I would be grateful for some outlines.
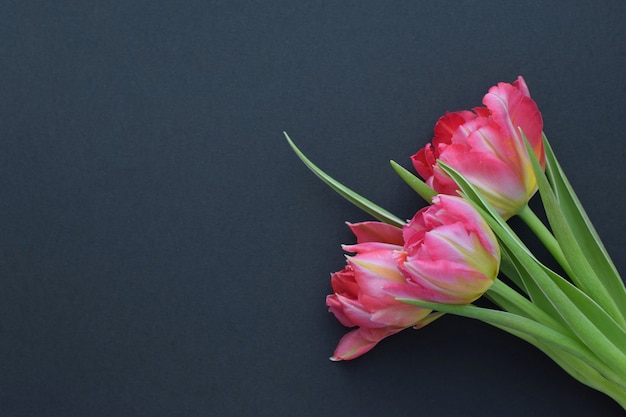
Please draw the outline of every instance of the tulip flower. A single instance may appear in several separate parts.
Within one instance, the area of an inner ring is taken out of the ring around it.
[[[406,328],[423,325],[431,310],[413,306],[398,301],[392,296],[385,293],[384,287],[392,283],[396,286],[406,285],[405,280],[397,265],[395,253],[403,250],[402,229],[379,222],[365,222],[354,224],[348,224],[357,238],[357,245],[344,246],[345,251],[357,253],[347,258],[347,264],[344,270],[331,274],[331,283],[334,293],[328,296],[326,302],[330,310],[344,326],[351,327],[358,327],[345,335],[340,341],[331,360],[349,360],[362,355],[373,348],[379,341]]]
[[[520,129],[523,131],[540,163],[545,167],[545,158],[542,140],[543,121],[537,105],[531,98],[523,77],[519,77],[513,84],[500,83],[490,89],[483,99],[483,104],[487,107],[479,107],[469,111],[461,111],[449,113],[440,118],[435,127],[433,141],[411,157],[416,170],[437,193],[455,195],[459,187],[441,168],[436,161],[440,160],[455,169],[474,185],[505,219],[517,214],[527,205],[528,201],[537,190],[537,183]]]
[[[345,326],[357,327],[342,338],[334,353],[333,360],[353,359],[370,350],[381,340],[408,327],[422,327],[444,314],[452,314],[480,320],[533,344],[579,381],[610,396],[626,410],[626,287],[542,132],[543,121],[523,79],[519,77],[513,84],[501,83],[491,88],[483,100],[486,107],[446,114],[436,123],[434,141],[412,157],[416,170],[426,180],[426,184],[392,160],[393,169],[422,197],[434,204],[419,211],[408,223],[337,181],[311,162],[284,133],[294,152],[318,177],[350,202],[382,222],[369,222],[349,225],[357,238],[357,243],[343,248],[354,253],[343,270],[332,274],[333,294],[326,297],[329,308]],[[542,264],[505,220],[516,214],[526,223],[557,261],[565,275]],[[549,227],[528,207],[528,201],[538,188]],[[470,304],[485,293],[497,308],[487,308]],[[501,252],[507,255],[498,279]],[[456,197],[459,190],[466,199]]]
[[[479,298],[493,283],[498,273],[500,260],[500,250],[496,238],[486,222],[471,204],[459,197],[440,195],[433,198],[433,205],[420,210],[403,229],[404,251],[395,253],[401,271],[409,285],[399,286],[391,284],[386,286],[387,292],[404,299],[418,299],[424,301],[448,304],[467,304]]]

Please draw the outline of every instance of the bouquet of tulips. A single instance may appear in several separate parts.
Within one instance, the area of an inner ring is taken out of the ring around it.
[[[519,77],[515,82],[494,85],[483,98],[484,107],[444,114],[435,125],[433,141],[410,158],[422,180],[392,160],[391,166],[407,184],[430,204],[416,213],[410,221],[404,221],[336,181],[310,161],[285,133],[288,142],[297,155],[318,177],[351,202],[379,220],[348,224],[356,238],[356,244],[342,246],[350,254],[344,269],[331,275],[332,293],[325,301],[330,310],[343,325],[354,328],[341,339],[331,359],[336,361],[353,359],[367,352],[383,339],[409,327],[419,329],[447,313],[481,320],[519,337],[540,349],[577,380],[610,396],[626,409],[626,291],[622,280],[560,166],[543,132],[543,120],[523,78]],[[562,273],[552,270],[534,256],[506,221],[518,215],[539,238],[562,269]],[[528,202],[538,189],[549,225],[545,225],[529,207]],[[479,307],[471,303],[484,296],[499,308]]]

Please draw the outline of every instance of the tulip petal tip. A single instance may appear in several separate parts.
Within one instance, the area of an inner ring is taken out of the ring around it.
[[[330,358],[329,356],[329,360],[334,362],[338,362],[342,360],[342,359],[334,357],[335,356],[331,356]]]

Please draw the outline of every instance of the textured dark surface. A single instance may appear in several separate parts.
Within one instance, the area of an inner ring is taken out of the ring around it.
[[[269,2],[137,1],[5,1],[0,4],[0,368],[0,415],[5,416],[489,416],[623,416],[623,411],[608,398],[576,382],[532,347],[489,326],[450,316],[418,332],[408,331],[390,338],[362,358],[345,364],[327,361],[344,329],[326,310],[323,299],[330,289],[329,274],[345,263],[339,244],[353,241],[343,222],[364,220],[368,217],[325,187],[292,154],[281,134],[285,129],[314,162],[337,178],[400,216],[409,217],[423,204],[389,169],[390,158],[409,166],[408,157],[430,140],[435,121],[444,112],[477,106],[490,85],[523,75],[544,116],[546,134],[621,272],[626,272],[624,211],[626,106],[623,75],[626,64],[626,5],[620,1],[571,1],[564,7],[538,2],[464,1],[460,2],[416,1]]]

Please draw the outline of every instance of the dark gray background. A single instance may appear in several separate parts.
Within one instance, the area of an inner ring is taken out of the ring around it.
[[[343,222],[369,218],[321,184],[292,154],[281,134],[284,129],[317,164],[345,183],[402,217],[410,217],[423,204],[389,169],[390,158],[409,167],[409,156],[431,139],[434,122],[445,112],[477,106],[490,85],[524,76],[544,116],[545,131],[621,272],[626,271],[624,144],[625,131],[626,4],[621,1],[521,2],[479,1],[206,2],[200,1],[1,1],[0,5],[0,416],[396,416],[619,416],[624,412],[608,398],[576,382],[529,345],[482,323],[449,316],[418,332],[406,331],[385,341],[365,356],[348,364],[327,361],[344,329],[326,310],[323,299],[330,290],[329,273],[344,266],[340,244],[353,241]]]

